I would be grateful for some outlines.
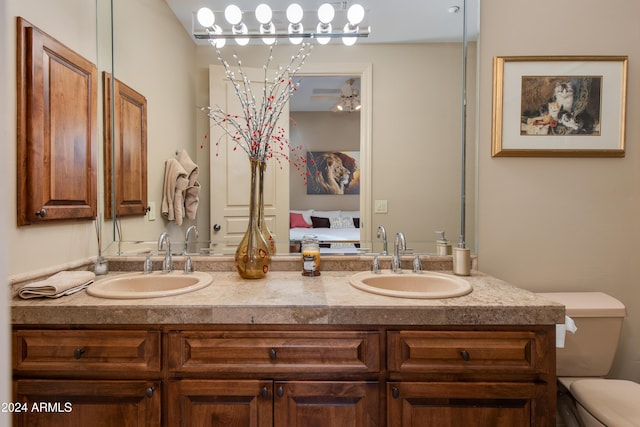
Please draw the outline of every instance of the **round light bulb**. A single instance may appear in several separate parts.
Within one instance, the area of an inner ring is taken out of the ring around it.
[[[216,35],[221,35],[222,31],[221,27],[217,25],[213,25],[213,29],[210,33],[210,41],[209,39],[210,44],[216,48],[220,49],[224,47],[226,43],[226,39],[222,37],[218,38],[215,38],[211,36],[212,33]]]
[[[290,23],[297,24],[301,22],[304,14],[303,9],[300,5],[296,3],[292,3],[287,7],[286,14],[287,18]]]
[[[227,6],[225,10],[225,19],[232,25],[238,25],[242,20],[242,12],[240,8],[237,6],[232,4],[228,6]]]
[[[316,32],[319,34],[316,34],[316,39],[319,44],[324,45],[328,44],[332,38],[328,37],[324,37],[320,35],[323,33],[330,33],[332,32],[332,28],[331,24],[326,24],[320,23],[317,25]]]
[[[272,23],[268,23],[268,25],[263,24],[260,28],[260,33],[263,35],[271,35],[275,34],[275,27]],[[274,44],[276,40],[275,37],[263,37],[262,39],[265,44],[269,45]]]
[[[344,27],[343,31],[345,35],[345,36],[342,37],[342,41],[345,46],[352,46],[356,43],[357,39],[357,37],[353,36],[348,36],[345,34],[352,34],[356,32],[357,31],[357,27],[353,28],[350,24],[346,24]]]
[[[355,26],[362,22],[364,18],[365,12],[364,7],[359,4],[354,4],[350,6],[347,12],[347,17],[348,21],[351,25]]]
[[[331,4],[327,3],[324,3],[319,7],[318,12],[318,18],[322,23],[327,24],[331,22],[335,16],[335,12],[334,8]]]
[[[232,29],[232,34],[244,35],[248,34],[248,30],[247,26],[243,23],[239,24],[241,25],[234,25]],[[243,46],[247,45],[250,41],[248,37],[236,37],[235,40],[238,45]]]
[[[266,4],[262,3],[256,7],[255,12],[256,20],[261,24],[265,25],[271,22],[272,18],[272,11],[270,7]]]
[[[198,10],[197,15],[197,19],[200,25],[206,28],[212,27],[215,21],[215,17],[214,13],[208,7],[203,7]]]
[[[296,24],[292,23],[290,23],[288,27],[288,31],[290,35],[289,40],[293,45],[298,45],[302,43],[303,39],[302,37],[296,36],[294,35],[298,34],[303,33],[304,29],[302,24],[300,23]]]

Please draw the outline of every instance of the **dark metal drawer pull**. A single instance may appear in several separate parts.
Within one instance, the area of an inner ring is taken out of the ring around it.
[[[74,357],[77,361],[78,360],[82,357],[85,352],[85,349],[83,348],[76,348],[74,351]]]

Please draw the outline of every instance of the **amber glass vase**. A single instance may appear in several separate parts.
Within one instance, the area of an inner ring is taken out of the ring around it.
[[[273,235],[269,229],[266,223],[264,215],[264,176],[266,171],[267,163],[262,160],[259,164],[259,196],[258,207],[259,211],[258,218],[260,231],[261,231],[264,238],[268,245],[272,255],[276,255],[276,249],[275,240]]]
[[[260,222],[259,217],[261,209],[259,203],[262,198],[261,194],[260,175],[260,163],[258,160],[250,159],[250,194],[249,217],[248,227],[242,240],[237,248],[235,255],[235,264],[238,272],[242,278],[249,279],[255,279],[264,278],[268,272],[271,264],[271,252],[269,246],[260,229]]]

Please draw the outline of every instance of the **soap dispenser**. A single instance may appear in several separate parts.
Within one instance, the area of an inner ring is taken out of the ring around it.
[[[470,249],[466,247],[462,234],[459,238],[458,244],[453,253],[453,274],[461,276],[470,276],[471,264]]]
[[[452,255],[452,247],[446,239],[444,231],[435,231],[434,233],[439,235],[439,237],[436,241],[436,255],[441,256],[448,255]]]

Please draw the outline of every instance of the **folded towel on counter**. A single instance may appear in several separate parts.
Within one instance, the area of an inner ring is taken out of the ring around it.
[[[168,159],[165,164],[165,173],[161,215],[170,221],[174,221],[177,226],[181,225],[184,217],[184,195],[189,183],[187,176],[187,172],[177,159]]]
[[[90,271],[61,271],[46,279],[25,285],[19,289],[18,294],[21,298],[27,299],[41,297],[56,298],[78,292],[85,288],[93,282],[95,278],[95,274]]]
[[[199,203],[199,194],[201,187],[197,179],[199,174],[199,169],[196,163],[191,159],[186,151],[182,150],[178,156],[178,161],[185,170],[187,174],[188,184],[184,194],[185,217],[189,219],[195,219],[198,205]]]

